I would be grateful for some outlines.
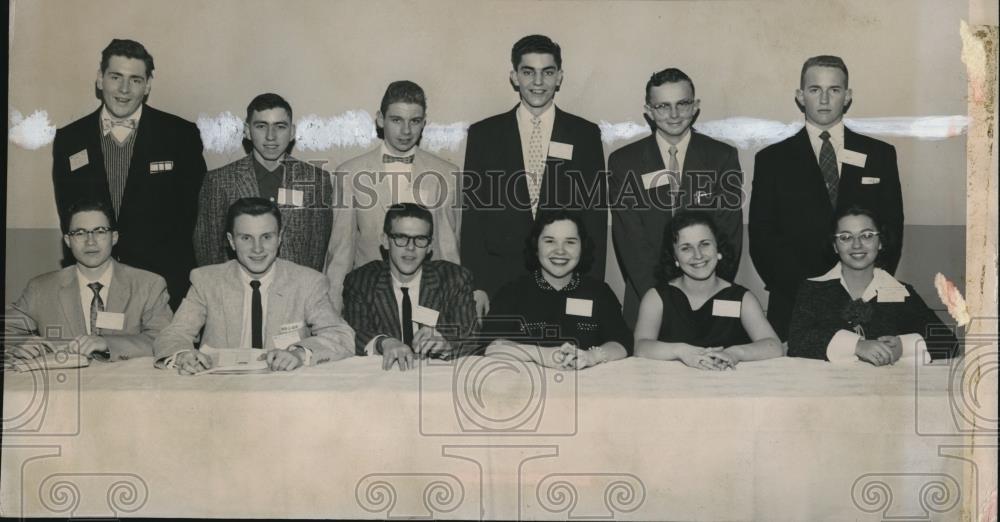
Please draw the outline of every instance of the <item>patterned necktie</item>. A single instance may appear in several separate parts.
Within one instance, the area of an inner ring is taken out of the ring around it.
[[[403,156],[404,157],[390,155],[388,154],[383,154],[382,159],[382,163],[386,164],[393,163],[397,163],[412,164],[415,155]]]
[[[105,136],[110,132],[115,139],[121,144],[125,141],[136,126],[136,120],[132,119],[127,119],[119,120],[108,118],[102,118],[102,131]]]
[[[252,289],[251,323],[252,331],[252,348],[263,348],[262,331],[262,323],[263,319],[262,306],[262,302],[260,290],[261,283],[257,279],[250,282]]]
[[[824,131],[819,135],[823,142],[820,150],[819,163],[829,195],[831,205],[836,208],[838,192],[839,177],[837,160],[833,145],[830,141],[830,135],[828,131]]]
[[[529,163],[526,167],[528,178],[528,187],[532,213],[533,217],[536,215],[539,202],[541,180],[544,170],[544,166],[545,156],[542,150],[542,137],[541,118],[536,117],[532,119],[533,128],[529,138],[528,153],[528,159]]]
[[[677,156],[678,151],[676,145],[671,145],[668,150],[669,156],[669,160],[668,171],[670,172],[671,186],[671,192],[676,193],[679,189],[680,179],[681,175],[679,162]]]
[[[93,297],[91,301],[89,318],[90,330],[90,335],[100,335],[97,326],[98,313],[104,311],[104,304],[100,294],[100,292],[103,286],[100,282],[93,282],[86,285],[93,291]]]
[[[401,287],[400,289],[402,293],[402,309],[401,318],[402,340],[404,344],[412,348],[413,340],[412,313],[412,306],[410,297],[408,291],[408,287]]]

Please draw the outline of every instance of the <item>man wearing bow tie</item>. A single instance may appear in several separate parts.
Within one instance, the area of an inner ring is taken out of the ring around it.
[[[337,233],[345,228],[339,224],[329,242],[326,271],[331,283],[331,298],[339,312],[342,301],[341,291],[345,277],[352,269],[383,259],[380,249],[383,225],[387,209],[397,203],[416,203],[428,209],[432,213],[434,234],[432,248],[438,259],[459,264],[458,240],[461,212],[457,197],[460,182],[458,166],[420,148],[419,144],[426,121],[426,97],[422,88],[413,81],[394,81],[387,87],[376,116],[376,129],[383,140],[375,148],[340,165],[335,172],[338,187],[343,187],[347,208],[338,212],[335,219],[349,222],[349,234]]]
[[[159,274],[166,280],[173,310],[179,305],[189,287],[188,274],[196,263],[191,239],[197,211],[197,198],[206,169],[199,131],[193,123],[144,104],[151,90],[154,66],[153,58],[139,42],[115,39],[103,51],[95,84],[103,105],[92,113],[58,130],[53,145],[53,180],[57,210],[64,230],[68,225],[70,205],[81,198],[90,198],[103,202],[114,212],[118,226],[119,239],[112,256],[121,262]]]

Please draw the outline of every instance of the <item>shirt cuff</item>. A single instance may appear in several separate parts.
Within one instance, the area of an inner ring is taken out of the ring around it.
[[[902,354],[899,362],[906,362],[912,364],[916,364],[921,363],[925,365],[931,363],[931,357],[927,349],[925,340],[920,334],[912,333],[898,336],[902,347]]]
[[[375,352],[375,348],[380,338],[387,337],[386,335],[376,335],[366,344],[365,349],[365,356],[376,355],[380,355]]]
[[[302,362],[302,366],[308,366],[312,365],[313,358],[313,354],[312,350],[307,347],[300,345],[293,345],[288,348],[301,348],[304,352],[305,356]]]
[[[857,333],[843,329],[837,331],[828,344],[826,351],[826,357],[832,363],[849,363],[858,360],[856,354],[857,342],[862,339]]]
[[[194,350],[180,350],[171,355],[164,359],[162,368],[167,369],[172,369],[176,368],[176,359],[180,354],[193,351]]]

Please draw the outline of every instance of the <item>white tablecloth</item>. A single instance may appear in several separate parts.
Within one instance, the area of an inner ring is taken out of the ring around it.
[[[379,357],[351,359],[288,373],[186,377],[153,368],[149,359],[24,374],[5,372],[0,507],[4,516],[190,516],[392,518],[401,517],[539,519],[588,518],[698,520],[878,520],[902,516],[945,521],[959,518],[964,491],[961,485],[969,464],[947,445],[961,444],[964,420],[947,389],[962,378],[951,365],[877,368],[862,364],[837,367],[824,362],[784,358],[740,365],[734,372],[702,372],[673,363],[632,358],[577,372],[557,371],[503,360],[471,357],[452,362],[429,361],[411,372],[381,371]]]

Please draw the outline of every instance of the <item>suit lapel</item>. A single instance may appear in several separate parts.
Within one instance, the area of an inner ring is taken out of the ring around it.
[[[242,270],[237,260],[229,260],[231,265],[226,276],[229,280],[221,284],[222,302],[228,304],[222,308],[225,319],[226,337],[226,348],[233,347],[240,347],[242,336],[243,325],[244,281],[239,271]]]
[[[393,334],[393,337],[401,334],[400,318],[398,316],[398,305],[396,301],[391,281],[391,277],[387,263],[383,262],[383,269],[379,271],[376,281],[375,288],[375,299],[376,311],[379,315],[381,320],[380,322],[388,327]]]
[[[103,154],[103,150],[101,142],[103,129],[102,129],[100,115],[103,105],[101,105],[98,109],[87,117],[90,121],[87,125],[91,126],[92,132],[87,132],[84,141],[88,157],[88,169],[86,172],[95,179],[97,184],[103,189],[100,196],[109,206],[111,202],[110,188],[108,183]],[[75,154],[76,150],[70,153]]]
[[[861,179],[864,174],[864,168],[855,166],[851,164],[843,162],[843,158],[838,158],[841,163],[841,174],[838,186],[838,193],[843,193],[845,190],[851,193],[855,192],[861,184]],[[861,152],[858,135],[845,126],[844,131],[844,147],[845,151],[850,151]]]
[[[143,105],[142,109],[143,113],[140,118],[136,129],[132,155],[129,162],[128,175],[126,179],[121,205],[118,216],[126,216],[129,209],[130,194],[139,189],[149,175],[149,148],[152,141],[154,111],[147,105]]]
[[[59,299],[64,316],[64,323],[69,331],[59,333],[65,339],[71,339],[86,333],[86,327],[79,288],[77,271],[74,264],[63,269],[61,276],[62,284],[59,294]],[[40,332],[47,337],[48,332]]]
[[[131,294],[131,286],[128,273],[123,269],[121,265],[112,260],[113,265],[112,280],[109,290],[108,299],[105,309],[110,312],[124,313]]]
[[[290,279],[286,273],[284,263],[279,260],[274,263],[275,276],[268,288],[267,315],[264,325],[263,338],[263,347],[267,349],[274,348],[273,341],[274,336],[279,334],[282,323],[286,318],[285,314],[288,309],[288,290]]]
[[[236,164],[236,169],[234,182],[238,199],[246,197],[259,197],[259,190],[253,170],[253,151],[244,158]]]
[[[425,307],[440,311],[439,307],[441,302],[440,295],[441,289],[440,287],[441,283],[440,276],[432,263],[425,263],[423,267],[421,276],[419,305]]]

